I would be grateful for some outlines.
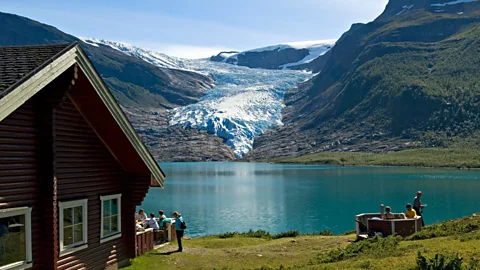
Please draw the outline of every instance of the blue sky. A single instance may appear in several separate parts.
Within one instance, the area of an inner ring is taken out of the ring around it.
[[[329,39],[336,39],[354,23],[371,21],[383,11],[389,0],[159,0],[128,1],[124,0],[83,0],[79,1],[61,0],[0,0],[0,11],[18,14],[54,26],[67,33],[82,37],[92,37],[124,42],[176,56],[192,58],[206,57],[223,50],[244,50],[287,42]]]

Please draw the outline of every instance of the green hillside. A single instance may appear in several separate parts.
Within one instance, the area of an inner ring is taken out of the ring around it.
[[[479,146],[478,134],[480,127],[480,4],[476,2],[447,6],[441,12],[431,3],[440,1],[418,1],[412,9],[402,11],[411,1],[390,1],[384,14],[371,23],[355,25],[343,35],[331,51],[328,61],[321,73],[311,81],[289,92],[285,100],[287,107],[284,111],[285,127],[256,140],[254,157],[296,156],[321,151],[365,151],[384,152],[402,150],[406,144],[418,147]],[[383,144],[381,150],[368,146],[367,140]],[[268,147],[270,142],[285,144],[285,147]],[[359,142],[367,145],[363,148],[355,147]]]

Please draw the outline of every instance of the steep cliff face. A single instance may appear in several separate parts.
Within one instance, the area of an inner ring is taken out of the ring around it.
[[[480,130],[480,86],[477,79],[480,75],[478,67],[480,63],[480,2],[459,0],[450,2],[432,1],[391,1],[382,15],[374,21],[365,25],[356,25],[341,37],[329,52],[330,56],[321,73],[310,81],[289,91],[285,98],[284,127],[255,140],[253,158],[259,158],[286,155],[298,155],[321,151],[393,151],[416,145],[432,146],[447,145],[454,140],[467,138]]]

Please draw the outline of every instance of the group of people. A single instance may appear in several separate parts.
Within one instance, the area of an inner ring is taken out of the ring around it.
[[[144,210],[140,209],[135,215],[136,225],[136,230],[141,231],[148,228],[152,228],[155,231],[165,228],[167,223],[172,223],[172,219],[175,221],[175,228],[177,239],[178,244],[178,248],[177,252],[182,252],[183,250],[182,240],[186,226],[182,216],[176,211],[172,213],[173,219],[169,218],[166,217],[163,210],[158,210],[159,218],[155,218],[155,214],[151,212],[148,219]]]
[[[422,192],[418,191],[413,201],[413,207],[411,203],[406,204],[406,209],[405,213],[400,214],[400,218],[408,219],[415,218],[418,216],[422,216],[422,209],[426,207],[427,206],[421,203]],[[391,212],[391,208],[390,206],[386,206],[385,208],[385,212],[382,217],[384,219],[396,219],[395,215]],[[424,226],[424,222],[422,217],[422,226]]]

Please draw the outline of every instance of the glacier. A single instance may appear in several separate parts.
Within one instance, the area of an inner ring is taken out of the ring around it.
[[[203,129],[224,139],[226,144],[231,147],[236,157],[240,158],[253,149],[253,139],[267,130],[282,125],[283,96],[286,91],[311,78],[314,74],[303,71],[254,69],[205,60],[183,60],[188,68],[204,73],[210,73],[216,82],[212,90],[207,91],[205,96],[197,103],[182,107],[173,109],[170,114],[169,122],[170,126],[181,126],[185,128],[192,128]]]
[[[214,78],[214,84],[212,89],[206,92],[204,97],[197,103],[169,110],[169,125],[194,129],[207,130],[208,132],[224,139],[225,143],[232,149],[237,158],[241,158],[253,148],[254,139],[265,131],[282,125],[282,114],[284,93],[288,90],[309,79],[316,75],[309,72],[285,69],[278,70],[255,69],[218,62],[214,62],[207,59],[182,59],[144,49],[122,42],[114,42],[91,38],[80,38],[85,43],[94,46],[107,46],[124,53],[138,58],[157,66],[166,68],[187,70],[209,75]],[[323,48],[319,50],[317,42],[308,42],[288,45],[297,47],[309,45],[317,49],[316,53],[320,54],[325,52]],[[231,57],[235,57],[232,53]]]

